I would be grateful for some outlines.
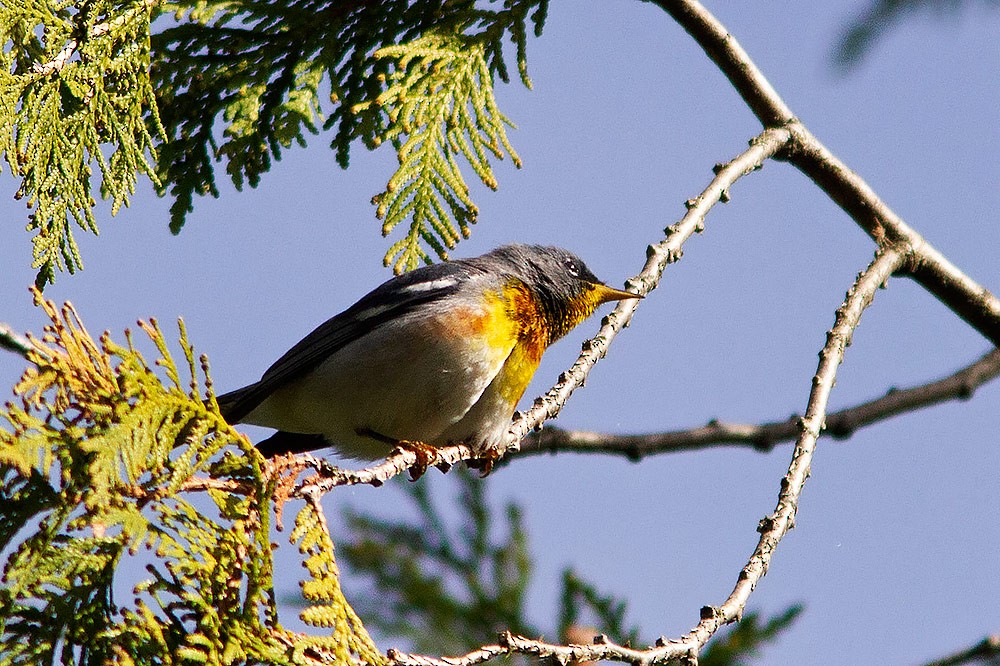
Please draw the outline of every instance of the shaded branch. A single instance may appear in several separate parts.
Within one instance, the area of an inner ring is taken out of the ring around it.
[[[712,421],[698,428],[651,434],[626,434],[622,435],[568,430],[552,427],[529,434],[522,443],[519,451],[512,453],[510,457],[517,458],[545,453],[567,452],[617,454],[637,462],[647,455],[696,450],[731,445],[745,445],[761,451],[769,451],[777,444],[793,441],[798,434],[800,416],[794,415],[785,420],[756,424],[741,424]],[[972,363],[944,378],[905,389],[890,388],[882,397],[827,414],[825,435],[838,439],[846,439],[859,429],[895,416],[952,400],[969,399],[977,388],[1000,375],[1000,350],[994,349]]]
[[[29,352],[33,347],[28,339],[16,332],[4,323],[0,323],[0,348],[13,352],[27,359]]]
[[[1000,658],[1000,634],[994,634],[988,636],[972,647],[957,652],[937,660],[928,662],[923,666],[953,666],[992,659]]]

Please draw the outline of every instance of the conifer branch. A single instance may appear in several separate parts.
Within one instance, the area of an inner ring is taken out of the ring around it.
[[[0,348],[13,352],[29,360],[29,353],[33,348],[29,340],[16,332],[9,325],[0,322]]]
[[[981,641],[972,647],[958,651],[943,658],[928,662],[923,666],[960,666],[965,664],[990,661],[1000,657],[1000,634],[993,634],[987,636]]]
[[[140,0],[140,4],[112,20],[94,25],[87,32],[86,40],[95,39],[125,25],[130,21],[134,20],[137,14],[150,10],[160,4],[164,0]],[[80,42],[75,38],[70,38],[56,56],[47,62],[34,64],[31,70],[42,78],[62,70],[76,52]]]
[[[650,455],[696,450],[731,445],[748,446],[760,451],[769,451],[779,444],[794,441],[798,433],[799,416],[793,415],[787,419],[759,424],[728,423],[714,420],[698,428],[651,434],[614,434],[566,430],[551,426],[527,436],[518,451],[509,455],[512,459],[539,454],[564,452],[614,454],[636,461]],[[823,435],[838,439],[850,438],[857,430],[890,418],[949,401],[970,399],[977,388],[1000,375],[1000,350],[994,349],[972,363],[941,379],[903,389],[890,388],[883,396],[828,414]]]
[[[21,182],[14,199],[24,199],[31,210],[27,229],[33,232],[33,267],[38,268],[35,284],[40,288],[53,281],[57,270],[75,271],[84,265],[73,232],[75,226],[96,234],[95,189],[110,202],[112,215],[128,204],[140,173],[158,182],[150,161],[156,158],[153,135],[161,130],[149,76],[148,24],[157,0],[131,0],[127,3],[88,2],[77,5],[17,0],[4,6],[0,28],[10,40],[0,55],[0,155]],[[92,186],[95,172],[100,172],[100,188]]]

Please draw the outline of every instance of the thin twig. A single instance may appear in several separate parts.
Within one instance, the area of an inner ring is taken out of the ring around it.
[[[994,634],[986,637],[981,641],[970,648],[962,650],[937,660],[926,663],[924,666],[957,666],[974,662],[983,661],[1000,657],[1000,634]]]
[[[785,420],[758,424],[740,424],[712,421],[698,428],[652,434],[614,434],[566,430],[551,426],[528,435],[512,458],[560,452],[615,454],[637,461],[649,455],[736,445],[749,446],[760,451],[770,451],[775,445],[795,441],[799,431],[799,417],[794,415]],[[895,416],[952,400],[967,400],[977,388],[1000,375],[1000,350],[994,349],[972,363],[944,378],[905,389],[891,389],[881,397],[829,414],[826,419],[826,429],[823,434],[838,439],[846,439],[859,429]]]
[[[160,3],[160,0],[143,0],[139,5],[114,19],[112,21],[96,24],[88,31],[86,39],[88,40],[100,37],[132,20],[137,14],[148,11]],[[44,63],[36,63],[32,68],[32,74],[43,77],[61,71],[68,63],[79,47],[79,41],[74,38],[68,40],[56,56]]]
[[[415,451],[401,448],[395,451],[382,462],[374,466],[358,470],[350,470],[337,467],[325,460],[309,454],[299,454],[294,457],[295,461],[316,470],[316,474],[305,479],[289,493],[290,497],[303,498],[314,492],[325,493],[336,487],[348,485],[364,485],[381,486],[385,481],[414,467],[419,462]],[[445,470],[464,460],[469,460],[475,457],[474,452],[465,444],[437,447],[435,465]]]
[[[782,480],[776,510],[759,524],[760,539],[754,553],[739,575],[737,584],[727,600],[719,608],[703,609],[702,619],[698,626],[681,639],[685,642],[690,642],[700,649],[721,626],[739,619],[754,588],[767,571],[773,553],[781,539],[793,526],[800,495],[810,472],[810,467],[817,440],[824,426],[827,406],[839,366],[863,312],[871,302],[876,292],[908,259],[909,248],[893,245],[879,250],[874,261],[859,276],[836,315],[835,323],[820,354],[820,362],[813,380],[805,415],[800,422],[800,432],[788,470]]]
[[[17,333],[6,324],[0,322],[0,348],[16,353],[28,360],[28,354],[34,347],[27,338]]]
[[[750,147],[730,162],[716,167],[716,174],[710,184],[698,197],[687,202],[687,212],[679,222],[665,229],[666,238],[658,243],[647,248],[647,261],[639,274],[625,282],[626,288],[644,296],[655,289],[667,265],[681,259],[682,245],[692,234],[703,231],[706,215],[717,202],[729,200],[729,188],[742,177],[760,168],[764,162],[785,148],[790,138],[788,131],[783,128],[772,128],[765,131],[750,141]],[[497,451],[501,456],[518,449],[521,441],[527,433],[558,414],[575,389],[582,385],[593,366],[605,355],[611,342],[629,324],[638,304],[639,300],[623,300],[604,320],[596,336],[584,343],[582,352],[570,368],[560,376],[558,383],[544,395],[536,399],[532,408],[522,415],[517,415],[505,442]]]
[[[639,274],[625,282],[625,286],[636,293],[646,295],[656,287],[667,265],[681,259],[683,243],[695,233],[703,230],[706,215],[717,202],[728,200],[730,187],[742,177],[760,168],[763,162],[784,148],[790,140],[790,132],[781,128],[767,130],[750,141],[749,148],[728,163],[716,166],[714,179],[698,197],[687,202],[688,211],[680,221],[664,230],[667,237],[659,243],[648,247],[646,263]],[[537,398],[532,409],[525,414],[516,416],[505,440],[492,454],[500,457],[517,450],[523,437],[546,420],[556,416],[575,389],[582,385],[593,366],[605,355],[609,344],[630,322],[639,300],[622,300],[614,311],[602,320],[602,325],[596,336],[584,343],[582,352],[574,364],[560,376],[559,382],[543,396]],[[299,454],[298,459],[317,470],[317,474],[307,479],[295,489],[291,496],[299,496],[316,488],[323,492],[342,485],[369,484],[377,486],[417,464],[417,456],[410,450],[398,450],[378,465],[360,470],[344,470],[309,454]],[[437,464],[447,467],[475,457],[476,453],[466,446],[462,444],[437,448]]]

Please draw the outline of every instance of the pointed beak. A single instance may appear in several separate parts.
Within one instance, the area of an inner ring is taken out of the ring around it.
[[[594,283],[593,288],[599,304],[617,300],[634,299],[643,299],[642,295],[637,294],[622,290],[616,289],[600,283]]]

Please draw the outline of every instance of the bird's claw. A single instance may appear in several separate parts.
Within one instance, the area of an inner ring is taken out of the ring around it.
[[[403,440],[398,442],[397,447],[397,451],[408,451],[414,454],[416,461],[409,469],[410,480],[415,481],[421,477],[431,465],[437,461],[438,455],[437,450],[435,447],[419,441]]]
[[[490,474],[494,467],[496,462],[500,459],[501,455],[497,449],[491,447],[484,452],[480,457],[468,460],[466,465],[472,469],[476,469],[479,473],[480,478],[484,478]]]

